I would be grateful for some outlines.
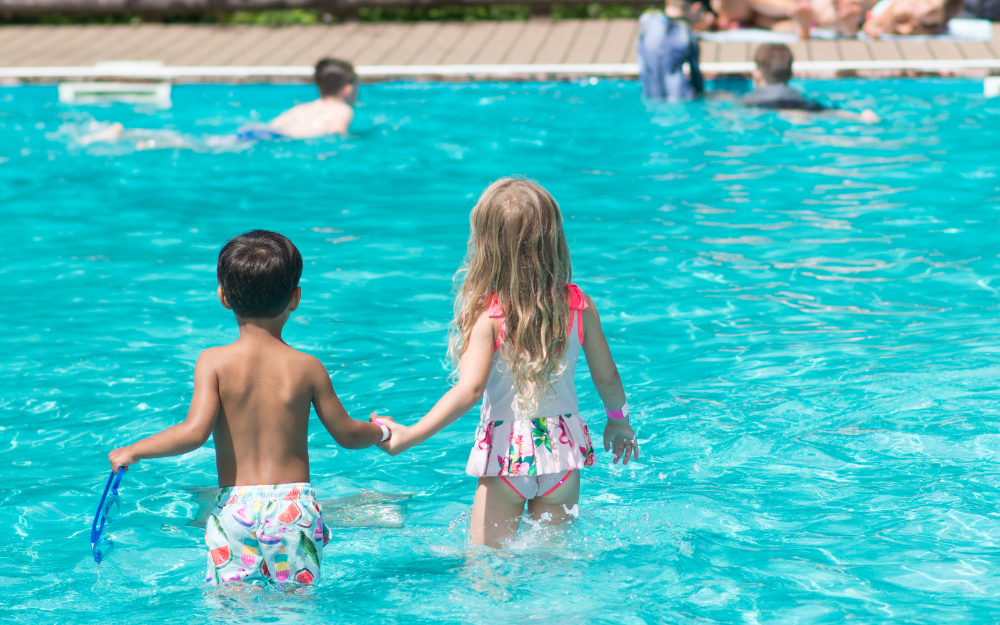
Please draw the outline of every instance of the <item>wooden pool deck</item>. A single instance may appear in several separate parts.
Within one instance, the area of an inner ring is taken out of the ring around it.
[[[552,20],[547,18],[524,21],[455,23],[441,22],[393,23],[357,23],[279,27],[151,24],[103,26],[0,26],[0,79],[53,80],[62,78],[113,77],[207,80],[307,79],[313,62],[326,55],[352,60],[366,79],[409,78],[500,78],[599,75],[635,75],[636,20]],[[1000,73],[1000,23],[994,25],[994,39],[987,42],[915,42],[811,41],[792,44],[797,73],[806,75],[964,74]],[[701,61],[706,74],[750,72],[755,44],[702,42]],[[121,61],[147,62],[134,64],[106,64]]]

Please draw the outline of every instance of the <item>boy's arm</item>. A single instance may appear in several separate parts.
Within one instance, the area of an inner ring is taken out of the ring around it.
[[[338,444],[346,449],[361,449],[377,444],[382,440],[383,430],[377,424],[353,419],[349,415],[336,394],[326,368],[316,359],[312,373],[315,379],[314,384],[313,404],[320,421]]]
[[[221,405],[218,384],[218,378],[210,353],[204,352],[197,361],[194,376],[194,390],[187,418],[182,422],[126,447],[113,450],[109,455],[112,471],[116,472],[121,465],[127,467],[141,460],[146,459],[180,455],[198,448],[205,443],[213,431]]]
[[[468,347],[460,358],[458,382],[440,398],[433,408],[411,428],[388,421],[383,422],[392,430],[392,436],[385,446],[380,446],[391,455],[395,455],[426,440],[452,423],[466,413],[478,403],[484,392],[492,366],[494,350],[495,330],[494,323],[485,311],[474,326]],[[373,419],[379,418],[373,415]]]
[[[607,410],[618,411],[625,405],[626,399],[621,379],[601,327],[599,315],[596,306],[591,298],[585,295],[588,306],[583,312],[585,334],[583,344],[583,348],[594,385]],[[605,451],[609,451],[614,446],[614,463],[624,456],[623,464],[628,464],[630,455],[638,459],[638,445],[628,417],[620,419],[609,419],[604,432]]]

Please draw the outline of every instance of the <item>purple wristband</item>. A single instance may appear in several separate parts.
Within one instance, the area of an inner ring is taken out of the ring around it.
[[[606,412],[609,419],[627,419],[629,416],[629,407],[627,401],[619,410],[615,411],[610,411],[605,407]]]

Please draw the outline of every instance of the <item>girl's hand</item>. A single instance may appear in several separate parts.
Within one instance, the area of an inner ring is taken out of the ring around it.
[[[375,445],[393,457],[410,447],[406,442],[407,434],[410,428],[395,422],[391,417],[378,415],[373,412],[370,416],[370,422],[383,423],[390,431],[390,438],[386,441]]]
[[[111,465],[112,472],[117,474],[119,467],[125,467],[126,472],[129,466],[137,463],[138,461],[130,447],[125,447],[116,449],[109,453],[108,457]]]
[[[604,432],[604,445],[606,451],[613,451],[614,455],[613,463],[617,463],[619,459],[623,459],[623,465],[627,465],[631,457],[637,460],[639,455],[639,449],[635,433],[627,419],[614,420],[609,419]]]

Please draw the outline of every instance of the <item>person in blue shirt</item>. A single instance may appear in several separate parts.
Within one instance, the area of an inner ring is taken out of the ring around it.
[[[684,19],[688,7],[684,0],[667,0],[665,12],[648,12],[640,18],[637,56],[643,97],[650,100],[665,100],[671,102],[689,101],[701,96],[704,90],[704,82],[699,66],[699,46],[688,21]],[[685,75],[684,64],[689,66],[689,72]]]

